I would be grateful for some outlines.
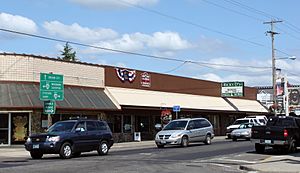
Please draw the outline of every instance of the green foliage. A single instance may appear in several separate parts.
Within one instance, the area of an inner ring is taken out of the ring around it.
[[[76,57],[76,51],[72,51],[72,47],[67,43],[69,42],[67,42],[64,47],[63,51],[61,51],[61,57],[58,58],[61,59],[65,61],[79,61]]]

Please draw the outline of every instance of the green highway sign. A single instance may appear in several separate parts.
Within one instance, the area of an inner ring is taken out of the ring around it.
[[[40,100],[55,100],[62,101],[64,98],[64,88],[63,79],[63,75],[55,74],[40,73]]]
[[[55,101],[49,101],[51,100],[48,101],[44,101],[44,114],[55,114],[55,112],[56,106]]]

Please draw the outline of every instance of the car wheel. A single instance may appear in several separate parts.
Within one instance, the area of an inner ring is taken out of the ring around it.
[[[157,145],[157,148],[164,148],[164,145],[159,144],[155,144]]]
[[[289,154],[290,153],[292,153],[296,152],[297,148],[296,146],[296,142],[293,138],[288,149]]]
[[[255,143],[255,148],[256,152],[260,154],[264,153],[265,149],[265,145],[260,145],[262,144]]]
[[[101,155],[107,155],[109,150],[108,143],[105,141],[101,141],[101,142],[97,150],[98,154]]]
[[[81,154],[81,152],[76,152],[74,153],[73,154],[74,157],[79,157]]]
[[[34,159],[41,159],[43,155],[43,153],[36,151],[31,151],[30,154],[33,160]]]
[[[61,146],[60,152],[59,154],[61,158],[66,159],[70,159],[72,156],[72,147],[70,143],[66,142]]]
[[[237,141],[237,138],[232,138],[232,141]]]
[[[204,142],[206,145],[210,145],[211,143],[211,136],[209,135],[207,135]]]
[[[189,141],[187,136],[183,136],[181,142],[181,146],[183,147],[187,147],[189,145]]]

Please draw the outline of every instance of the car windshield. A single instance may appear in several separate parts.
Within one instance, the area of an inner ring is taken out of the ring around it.
[[[253,124],[241,124],[239,127],[239,129],[243,129],[252,128]]]
[[[163,130],[184,130],[186,126],[187,122],[188,121],[173,121],[166,125]]]
[[[237,125],[242,124],[249,123],[249,120],[236,120],[233,124],[233,125]]]
[[[70,132],[72,129],[75,123],[76,122],[57,122],[48,129],[47,132]]]

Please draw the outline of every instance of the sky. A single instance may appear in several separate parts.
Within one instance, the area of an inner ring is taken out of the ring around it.
[[[300,49],[300,21],[297,13],[300,5],[300,1],[290,0],[275,0],[269,1],[251,0],[41,0],[10,0],[1,2],[0,11],[0,29],[18,32],[62,40],[62,42],[54,41],[7,32],[0,30],[0,52],[41,55],[54,58],[59,57],[66,42],[70,42],[70,45],[76,53],[78,59],[83,62],[115,66],[153,72],[220,82],[237,81],[244,81],[246,86],[271,86],[272,82],[271,43],[271,36],[266,32],[271,30],[270,24],[262,24],[272,20],[281,20],[282,22],[274,24],[274,31],[280,33],[275,35],[276,61],[276,68],[281,69],[281,75],[286,77],[291,84],[300,84]],[[100,48],[128,52],[124,53],[104,50]],[[296,60],[286,59],[292,56],[296,56]],[[147,56],[139,56],[133,54],[141,54]],[[80,46],[82,44],[89,46]]]

